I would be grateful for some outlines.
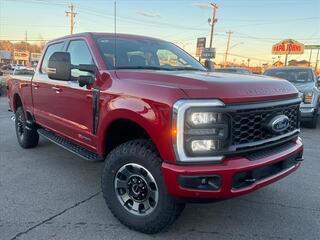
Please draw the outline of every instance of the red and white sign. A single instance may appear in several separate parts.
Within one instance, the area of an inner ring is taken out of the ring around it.
[[[272,54],[277,55],[296,54],[303,54],[304,52],[304,45],[301,43],[297,41],[290,39],[286,39],[272,46]]]

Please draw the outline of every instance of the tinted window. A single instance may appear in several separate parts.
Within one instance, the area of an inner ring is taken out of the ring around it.
[[[97,41],[101,54],[104,58],[106,65],[109,69],[152,69],[175,70],[194,70],[207,71],[200,63],[187,53],[173,44],[168,42],[151,39],[137,39],[117,38],[116,45],[113,37],[102,37],[97,39]]]
[[[311,69],[284,69],[278,68],[280,69],[269,69],[265,71],[264,75],[273,76],[271,77],[276,77],[288,80],[288,81],[297,83],[312,82],[314,81],[313,73]]]
[[[50,57],[54,52],[58,52],[63,50],[64,43],[62,42],[60,43],[53,44],[49,46],[48,47],[47,49],[42,63],[41,70],[42,73],[47,73],[48,61]]]
[[[73,65],[86,64],[92,64],[94,63],[89,49],[85,41],[81,40],[74,40],[76,41],[71,41],[68,47],[68,50],[66,50],[70,53],[71,57],[71,64]],[[88,72],[83,72],[76,69],[72,69],[71,74],[74,77],[78,77],[81,75],[88,75]]]
[[[30,76],[34,75],[34,70],[32,69],[15,69],[13,73],[13,75],[32,75]]]

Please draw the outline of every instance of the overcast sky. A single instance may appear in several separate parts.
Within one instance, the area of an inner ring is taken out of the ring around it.
[[[252,64],[272,61],[271,46],[275,43],[287,38],[291,38],[306,44],[320,44],[320,0],[217,0],[218,7],[217,14],[218,21],[216,25],[214,40],[214,45],[217,49],[217,62],[221,61],[222,55],[225,51],[227,38],[226,31],[233,31],[231,39],[231,55],[228,61],[234,61],[238,63],[250,57]],[[117,11],[118,15],[117,24],[118,32],[153,36],[175,42],[192,54],[196,52],[196,37],[207,37],[207,45],[209,42],[210,27],[207,19],[211,17],[212,11],[209,6],[209,1],[203,0],[117,0]],[[69,34],[69,20],[64,14],[70,1],[66,0],[0,0],[0,39],[21,40],[25,38],[25,34],[27,30],[29,40],[42,39],[46,40]],[[75,32],[94,31],[113,32],[114,28],[113,6],[114,0],[73,0],[77,13],[75,27]],[[290,56],[289,59],[309,59],[309,50],[304,55]],[[312,59],[315,61],[315,50]]]

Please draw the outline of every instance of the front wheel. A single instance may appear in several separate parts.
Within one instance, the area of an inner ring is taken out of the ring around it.
[[[154,146],[148,140],[134,140],[123,144],[112,151],[107,157],[104,172],[102,178],[102,187],[103,195],[108,206],[114,216],[120,220],[123,224],[132,229],[148,234],[156,233],[173,223],[180,214],[184,208],[184,204],[179,204],[167,193],[161,170],[161,160]]]

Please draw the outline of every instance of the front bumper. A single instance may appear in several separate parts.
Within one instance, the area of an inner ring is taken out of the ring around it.
[[[273,171],[271,175],[261,174],[265,177],[259,177],[253,182],[248,184],[240,188],[234,188],[235,177],[241,175],[243,173],[258,173],[269,167],[283,165],[284,162],[290,158],[301,158],[303,150],[303,146],[300,138],[290,142],[290,148],[283,149],[279,152],[275,152],[271,150],[272,154],[268,154],[257,159],[251,160],[244,156],[232,157],[225,158],[221,163],[202,165],[177,165],[164,162],[162,165],[162,171],[169,194],[177,198],[188,199],[194,201],[206,199],[212,200],[225,199],[242,195],[253,191],[281,179],[296,170],[300,165],[300,163],[295,161],[290,165],[286,165],[287,167],[277,171]],[[181,176],[185,177],[200,176],[220,176],[218,183],[221,183],[219,189],[215,190],[181,187]]]
[[[309,120],[314,117],[315,112],[315,108],[313,107],[301,107],[300,109],[300,113],[301,121]]]

